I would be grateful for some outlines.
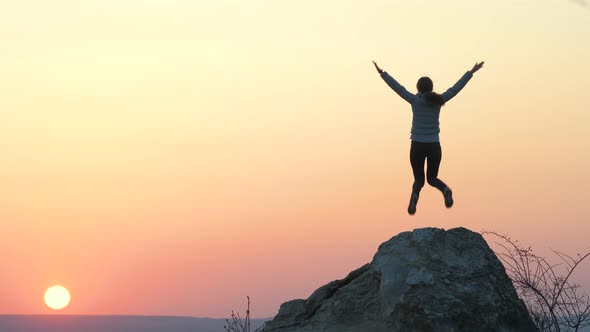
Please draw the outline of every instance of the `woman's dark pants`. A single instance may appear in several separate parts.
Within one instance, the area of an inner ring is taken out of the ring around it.
[[[445,183],[438,178],[438,172],[442,157],[442,151],[440,143],[441,142],[427,143],[412,141],[410,152],[410,160],[414,176],[413,193],[419,193],[425,182],[424,165],[426,159],[427,161],[426,181],[432,186],[437,188],[442,192],[447,187]]]

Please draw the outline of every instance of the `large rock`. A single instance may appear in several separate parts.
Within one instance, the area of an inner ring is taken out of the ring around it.
[[[265,326],[263,332],[323,331],[327,332],[436,331],[468,331],[519,332],[536,331],[524,303],[518,298],[515,290],[501,263],[480,234],[461,228],[447,230],[432,228],[424,228],[399,234],[380,246],[372,262],[352,272],[344,279],[331,282],[315,291],[307,300],[295,300],[282,304],[276,317]]]

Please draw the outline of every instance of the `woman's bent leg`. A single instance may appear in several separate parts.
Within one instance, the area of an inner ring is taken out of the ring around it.
[[[438,172],[442,158],[442,151],[440,143],[433,143],[427,157],[428,161],[427,170],[427,180],[430,185],[435,187],[440,190],[443,194],[445,201],[445,206],[449,208],[454,204],[451,190],[443,181],[438,178]]]
[[[440,165],[442,158],[442,151],[440,143],[430,143],[427,156],[427,180],[430,185],[439,189],[442,193],[448,187],[443,181],[438,178],[438,173]]]

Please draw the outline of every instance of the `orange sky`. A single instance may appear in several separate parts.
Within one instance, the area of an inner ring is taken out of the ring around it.
[[[572,253],[590,249],[590,209],[587,191],[590,186],[588,146],[590,51],[590,10],[571,1],[426,1],[229,1],[58,0],[50,2],[31,0],[0,4],[0,92],[0,314],[51,313],[42,300],[45,289],[54,284],[66,285],[73,297],[66,314],[129,314],[227,317],[231,310],[243,310],[247,294],[251,297],[254,317],[273,316],[283,301],[307,297],[314,289],[369,261],[380,243],[402,231],[423,227],[486,229],[506,233],[543,251],[553,248]],[[487,63],[461,93],[444,108],[441,116],[443,159],[440,175],[454,190],[456,206],[445,210],[440,193],[425,187],[414,218],[405,213],[413,179],[409,161],[410,107],[385,85],[371,66],[374,59],[411,91],[420,75],[432,76],[437,91],[444,91],[478,60]],[[577,277],[590,286],[590,268],[584,266]]]

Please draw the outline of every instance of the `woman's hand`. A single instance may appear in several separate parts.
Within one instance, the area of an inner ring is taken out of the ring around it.
[[[374,60],[373,63],[375,67],[379,74],[381,74],[383,71],[377,64]]]
[[[472,69],[471,68],[471,73],[473,74],[479,70],[479,69],[483,67],[484,62],[482,61],[481,63],[477,63],[476,61],[476,63]]]

